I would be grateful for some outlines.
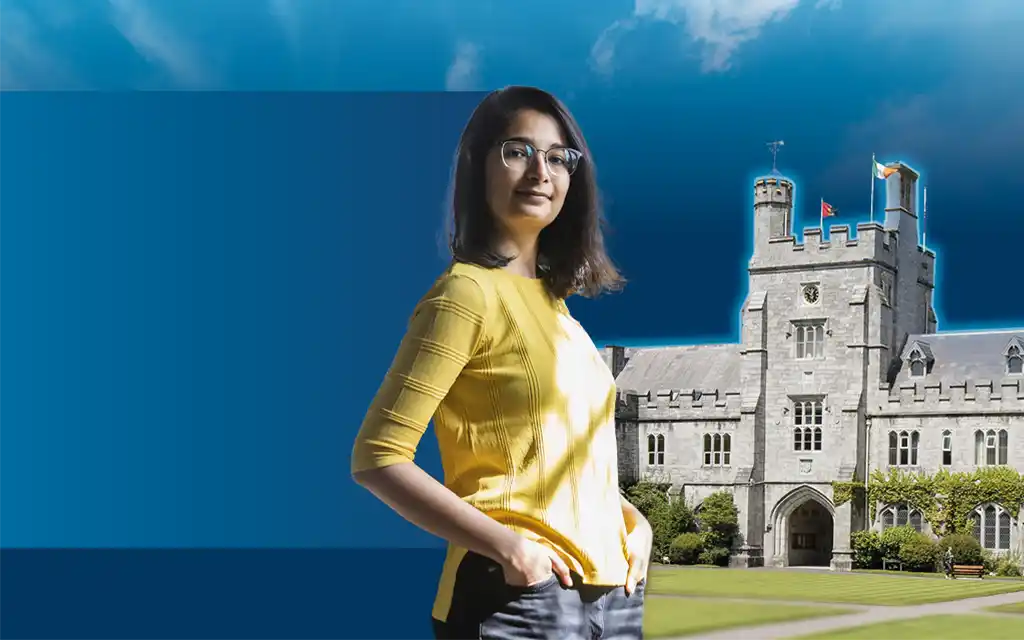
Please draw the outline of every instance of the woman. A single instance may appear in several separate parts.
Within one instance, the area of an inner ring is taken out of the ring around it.
[[[352,456],[353,478],[409,521],[450,542],[432,614],[436,638],[641,638],[644,584],[652,539],[651,526],[618,492],[614,380],[589,336],[570,316],[563,299],[574,293],[590,296],[621,287],[622,280],[605,253],[594,169],[578,125],[560,100],[535,88],[512,87],[489,94],[474,112],[460,140],[454,177],[452,250],[453,263],[416,307],[405,337],[360,430]],[[443,486],[413,463],[416,446],[433,417],[446,479]]]

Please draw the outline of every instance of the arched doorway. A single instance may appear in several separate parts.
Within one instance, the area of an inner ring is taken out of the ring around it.
[[[774,554],[774,565],[779,566],[830,566],[833,547],[833,535],[834,513],[831,503],[822,493],[809,486],[802,486],[792,491],[776,504],[771,517]]]
[[[833,546],[833,519],[828,509],[814,499],[808,499],[793,509],[788,518],[788,566],[830,566]]]

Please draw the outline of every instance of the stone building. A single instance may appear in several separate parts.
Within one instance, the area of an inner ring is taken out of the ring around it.
[[[1024,330],[938,333],[933,305],[935,253],[919,245],[918,174],[906,164],[894,163],[895,173],[885,180],[885,223],[860,223],[853,238],[847,225],[832,225],[827,241],[818,227],[805,229],[799,243],[792,233],[793,183],[778,175],[754,181],[754,249],[749,265],[749,293],[741,309],[741,337],[737,344],[645,348],[605,347],[604,354],[620,388],[617,418],[621,479],[665,482],[697,507],[708,494],[725,488],[732,492],[740,512],[742,544],[734,550],[733,566],[818,565],[846,571],[851,565],[850,532],[905,523],[927,531],[922,515],[902,505],[880,505],[873,522],[858,501],[833,502],[833,481],[862,482],[873,469],[970,471],[981,465],[1024,466]],[[986,548],[999,552],[1024,548],[1018,513],[1005,513],[1001,505],[983,504],[976,509],[975,534]]]

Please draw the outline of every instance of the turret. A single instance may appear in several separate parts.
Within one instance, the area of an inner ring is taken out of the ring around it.
[[[920,174],[902,162],[897,162],[886,165],[897,170],[885,180],[886,192],[885,219],[885,227],[890,230],[898,231],[900,243],[916,249],[919,241],[918,228],[917,185]]]
[[[758,178],[754,183],[754,251],[757,253],[765,250],[770,240],[792,237],[793,182],[780,176]]]

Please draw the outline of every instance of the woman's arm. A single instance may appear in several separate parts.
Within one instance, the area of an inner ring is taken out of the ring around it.
[[[351,467],[354,480],[415,525],[458,546],[491,558],[502,565],[508,581],[527,584],[547,576],[554,569],[568,583],[569,569],[558,556],[527,540],[465,502],[415,464],[414,459],[417,447],[438,406],[483,342],[487,300],[479,284],[466,276],[448,275],[440,281],[418,306],[387,375],[367,413],[353,447]]]
[[[631,533],[636,529],[638,525],[649,526],[648,522],[637,508],[623,496],[620,496],[623,516],[626,524],[627,533]]]
[[[386,503],[405,519],[432,534],[459,546],[490,558],[504,566],[512,564],[524,539],[514,532],[463,501],[413,462],[404,462],[377,469],[365,470],[354,474],[355,481]]]

